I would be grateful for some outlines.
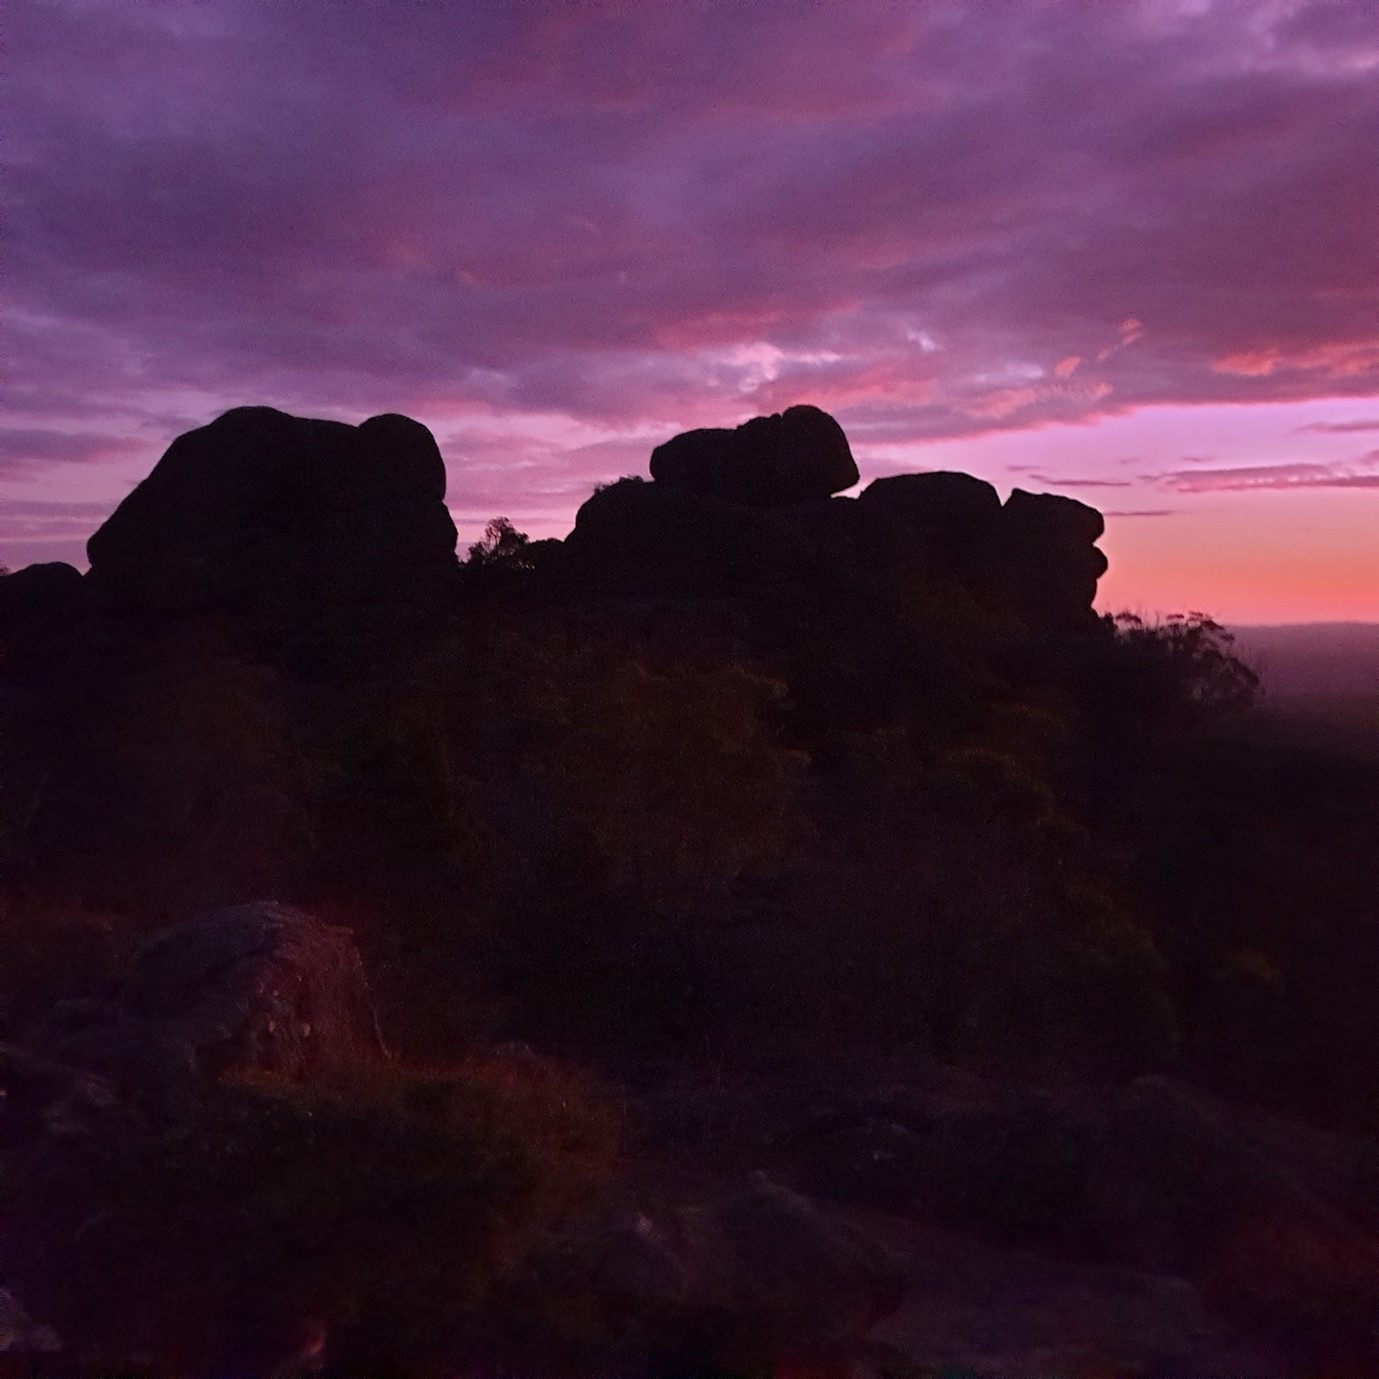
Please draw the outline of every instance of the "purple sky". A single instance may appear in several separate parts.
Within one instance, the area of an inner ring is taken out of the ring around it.
[[[594,482],[645,469],[650,447],[677,431],[814,401],[840,416],[866,479],[897,470],[962,467],[997,483],[1070,492],[1109,512],[1103,604],[1153,610],[1198,607],[1235,621],[1379,618],[1379,4],[1374,0],[638,0],[10,0],[7,10],[10,126],[4,254],[10,368],[0,443],[0,562],[68,557],[177,434],[243,402],[354,421],[387,409],[412,414],[435,430],[450,468],[450,500],[466,542],[497,512],[536,535],[562,534]]]

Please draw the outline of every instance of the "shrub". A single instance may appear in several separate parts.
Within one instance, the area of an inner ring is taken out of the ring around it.
[[[106,1363],[152,1362],[159,1372],[272,1372],[312,1330],[327,1337],[331,1360],[355,1372],[413,1372],[436,1364],[463,1340],[466,1319],[539,1231],[596,1192],[612,1169],[617,1129],[612,1114],[571,1071],[529,1056],[477,1060],[446,1072],[389,1068],[332,1088],[307,1089],[260,1080],[210,1090],[189,1125],[160,1132],[111,1136],[78,1152],[41,1152],[10,1168],[11,1207],[34,1246],[15,1261],[26,1295],[79,1350]]]

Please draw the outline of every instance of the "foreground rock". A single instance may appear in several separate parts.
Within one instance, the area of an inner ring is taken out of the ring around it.
[[[905,1292],[903,1262],[895,1253],[837,1215],[758,1173],[747,1187],[670,1210],[625,1210],[564,1239],[555,1251],[535,1261],[524,1286],[542,1298],[542,1310],[561,1318],[577,1315],[599,1319],[586,1337],[615,1372],[765,1372],[777,1366],[838,1360],[856,1352],[868,1331],[900,1306]]]
[[[117,1003],[64,1003],[40,1033],[41,1044],[58,1060],[102,1071],[160,1101],[192,1094],[198,1081],[258,1071],[301,1082],[342,1074],[387,1057],[359,954],[348,931],[324,923],[306,911],[274,902],[257,902],[211,912],[151,936],[136,954],[133,971]]]
[[[51,1328],[35,1324],[12,1294],[0,1287],[0,1352],[14,1361],[26,1356],[35,1357],[33,1373],[40,1373],[37,1357],[52,1355],[61,1350],[61,1343]]]
[[[1372,1236],[1260,1148],[1240,1126],[1203,1097],[1165,1078],[1141,1077],[1108,1097],[993,1093],[981,1103],[932,1108],[897,1098],[820,1118],[787,1141],[798,1181],[814,1194],[883,1210],[990,1241],[1190,1281],[1211,1311],[1293,1356],[1293,1363],[1371,1364],[1379,1355],[1379,1248]]]

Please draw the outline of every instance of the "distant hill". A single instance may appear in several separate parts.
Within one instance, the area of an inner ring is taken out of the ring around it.
[[[1379,694],[1379,623],[1344,623],[1237,626],[1230,629],[1236,638],[1234,652],[1260,674],[1267,693],[1272,696]]]

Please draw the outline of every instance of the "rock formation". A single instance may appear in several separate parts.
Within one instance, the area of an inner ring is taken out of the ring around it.
[[[745,1186],[666,1211],[619,1210],[609,1219],[582,1223],[551,1252],[532,1261],[529,1285],[561,1300],[557,1315],[606,1317],[623,1351],[639,1336],[648,1344],[636,1373],[765,1373],[797,1363],[805,1373],[822,1358],[855,1353],[868,1330],[899,1307],[905,1295],[904,1263],[896,1254],[837,1214],[757,1173]]]
[[[814,407],[797,406],[775,416],[754,418],[735,429],[703,429],[680,434],[653,450],[650,465],[653,483],[627,479],[597,492],[585,503],[564,546],[574,584],[634,597],[710,597],[829,605],[902,597],[906,584],[955,585],[994,612],[1013,616],[1036,635],[1089,627],[1097,580],[1107,563],[1095,544],[1105,525],[1096,510],[1068,498],[1015,491],[1003,506],[993,485],[967,474],[938,472],[890,476],[873,481],[856,500],[831,496],[856,481],[857,471],[843,430],[831,416]]]
[[[323,923],[307,912],[272,902],[255,902],[211,912],[152,935],[138,951],[131,975],[118,1002],[61,1005],[39,1038],[53,1058],[111,1076],[165,1111],[191,1094],[200,1080],[247,1072],[266,1072],[301,1082],[343,1073],[386,1057],[358,951],[347,931]]]
[[[1007,586],[1018,609],[1029,625],[1039,628],[1077,620],[1090,610],[1100,576],[1106,572],[1108,561],[1095,544],[1105,530],[1101,512],[1076,500],[1053,494],[1033,494],[1016,488],[1002,509],[1002,549]]]
[[[783,414],[752,418],[735,429],[709,428],[682,433],[654,449],[650,463],[652,478],[670,488],[762,507],[774,507],[830,496],[858,482],[858,472],[845,434],[833,416],[811,405],[789,407]]]
[[[617,592],[666,596],[723,596],[737,593],[757,562],[763,518],[756,509],[720,498],[660,483],[625,479],[595,492],[579,509],[575,527],[563,544],[582,583]]]
[[[443,461],[428,428],[399,414],[373,417],[356,427],[339,422],[297,418],[264,406],[232,409],[208,425],[178,437],[153,469],[89,540],[90,581],[116,611],[147,615],[242,614],[271,623],[309,620],[319,609],[381,602],[433,609],[445,599],[455,567],[455,528],[443,501],[446,479]]]

